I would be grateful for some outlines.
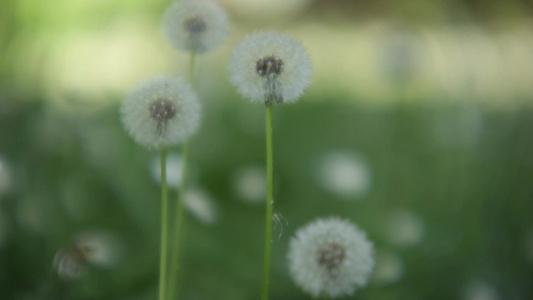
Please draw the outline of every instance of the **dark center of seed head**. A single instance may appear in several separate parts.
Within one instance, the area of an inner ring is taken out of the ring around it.
[[[317,259],[319,266],[324,267],[330,271],[337,268],[341,265],[344,260],[346,255],[344,247],[335,243],[331,243],[322,248],[317,251]]]
[[[184,21],[184,26],[187,31],[193,34],[199,34],[203,33],[206,29],[207,25],[204,19],[200,16],[196,16],[189,18]]]
[[[176,113],[176,108],[173,103],[169,100],[164,98],[159,98],[150,103],[149,110],[151,118],[156,121],[160,124],[164,124],[171,119],[175,117]]]
[[[256,63],[256,71],[259,75],[263,77],[273,75],[279,75],[283,72],[284,68],[284,64],[280,57],[274,56],[268,56],[258,60]]]

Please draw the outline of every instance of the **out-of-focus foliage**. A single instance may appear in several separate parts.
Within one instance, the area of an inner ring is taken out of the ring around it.
[[[533,224],[532,220],[533,129],[533,50],[531,4],[526,1],[293,1],[257,1],[221,0],[234,22],[231,40],[213,54],[198,57],[197,86],[205,111],[201,130],[191,145],[192,192],[189,196],[183,268],[180,277],[182,299],[258,299],[262,272],[264,205],[261,199],[264,165],[264,107],[241,99],[230,85],[226,66],[231,48],[248,32],[265,27],[285,30],[302,40],[313,59],[315,76],[309,90],[297,104],[274,108],[275,213],[277,212],[271,283],[272,299],[309,299],[291,282],[286,261],[287,242],[295,230],[316,218],[335,215],[350,219],[366,231],[376,247],[377,267],[371,284],[357,293],[359,299],[533,299]],[[155,299],[157,287],[160,207],[158,179],[153,177],[156,154],[135,145],[120,125],[118,107],[128,89],[140,79],[159,73],[185,74],[187,54],[173,52],[160,33],[160,17],[169,1],[9,0],[0,3],[0,299]],[[176,198],[175,184],[170,199]],[[171,162],[179,165],[179,155]]]

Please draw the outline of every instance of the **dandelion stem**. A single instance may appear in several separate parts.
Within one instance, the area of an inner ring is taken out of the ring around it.
[[[182,155],[181,160],[182,164],[181,175],[181,181],[179,187],[174,228],[174,237],[172,253],[172,262],[170,277],[169,294],[168,292],[169,299],[174,300],[178,298],[176,295],[177,291],[179,263],[180,249],[180,243],[183,238],[184,216],[184,211],[183,203],[185,199],[187,183],[187,171],[188,149],[188,141],[185,141],[182,146]],[[189,68],[189,81],[192,85],[194,81],[195,54],[191,52]]]
[[[167,268],[167,248],[168,226],[168,196],[167,192],[166,169],[166,149],[163,147],[161,150],[160,164],[161,174],[161,181],[162,203],[161,233],[160,273],[159,286],[159,300],[165,300],[166,296]]]
[[[265,240],[264,263],[263,285],[262,290],[262,300],[268,300],[268,294],[269,276],[270,266],[271,246],[272,238],[272,225],[273,203],[273,169],[272,136],[272,104],[267,104],[266,121],[266,147],[267,181],[267,190],[266,213],[266,227]]]
[[[172,264],[170,276],[169,299],[177,299],[176,294],[178,279],[179,260],[180,252],[180,244],[183,237],[183,227],[184,223],[183,202],[185,198],[186,184],[187,157],[188,151],[188,144],[189,143],[185,142],[182,147],[182,160],[181,181],[179,187],[174,228],[174,236],[172,256]]]

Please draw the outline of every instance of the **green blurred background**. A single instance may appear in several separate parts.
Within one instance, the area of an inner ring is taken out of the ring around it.
[[[377,266],[370,284],[356,293],[356,299],[463,299],[468,300],[533,299],[533,32],[533,5],[528,1],[445,0],[441,1],[220,0],[232,19],[231,37],[220,49],[197,59],[197,87],[205,112],[201,130],[191,143],[192,188],[187,198],[186,242],[180,278],[181,299],[259,299],[262,270],[264,222],[264,107],[241,98],[229,82],[226,67],[231,49],[246,33],[264,29],[284,30],[302,41],[313,58],[315,75],[311,86],[297,104],[274,107],[275,212],[277,212],[271,282],[272,299],[309,299],[290,280],[286,259],[288,240],[298,228],[317,218],[335,215],[350,219],[364,229],[375,245]],[[0,7],[0,299],[154,299],[157,295],[160,211],[157,154],[134,144],[120,124],[118,108],[127,91],[140,80],[158,74],[186,74],[189,55],[172,49],[162,36],[159,20],[170,1],[92,0],[2,0]],[[172,149],[168,167],[171,182],[179,179],[180,148]],[[85,257],[74,249],[80,243],[93,250]]]

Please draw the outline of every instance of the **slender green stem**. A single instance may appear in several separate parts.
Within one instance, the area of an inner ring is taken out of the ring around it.
[[[273,200],[273,157],[272,148],[273,150],[272,141],[272,105],[268,104],[267,106],[266,119],[266,147],[267,181],[266,221],[265,240],[264,263],[263,285],[262,290],[262,300],[268,300],[269,273],[270,269],[270,260],[271,252],[272,234]]]
[[[167,273],[166,269],[167,265],[167,248],[168,226],[168,196],[167,191],[166,168],[166,149],[162,147],[161,152],[160,164],[161,174],[161,186],[162,200],[162,204],[161,231],[160,267],[159,290],[159,300],[166,300],[166,293]]]
[[[188,141],[184,141],[182,148],[182,155],[181,162],[182,160],[181,181],[179,187],[176,210],[176,214],[174,222],[174,234],[170,275],[170,279],[168,299],[173,300],[177,299],[178,273],[179,267],[180,245],[183,238],[184,216],[184,210],[183,203],[185,199],[187,183],[187,171],[188,149]],[[195,59],[195,54],[191,52],[189,68],[189,81],[192,85],[194,81]]]
[[[187,182],[186,178],[188,149],[188,143],[184,142],[182,150],[182,160],[181,180],[179,188],[178,195],[175,220],[174,225],[174,236],[172,256],[172,264],[170,276],[169,295],[169,299],[173,300],[178,298],[176,296],[178,277],[179,261],[181,240],[183,239],[183,233],[184,215],[183,210],[184,212],[183,202],[185,198],[186,186]]]

